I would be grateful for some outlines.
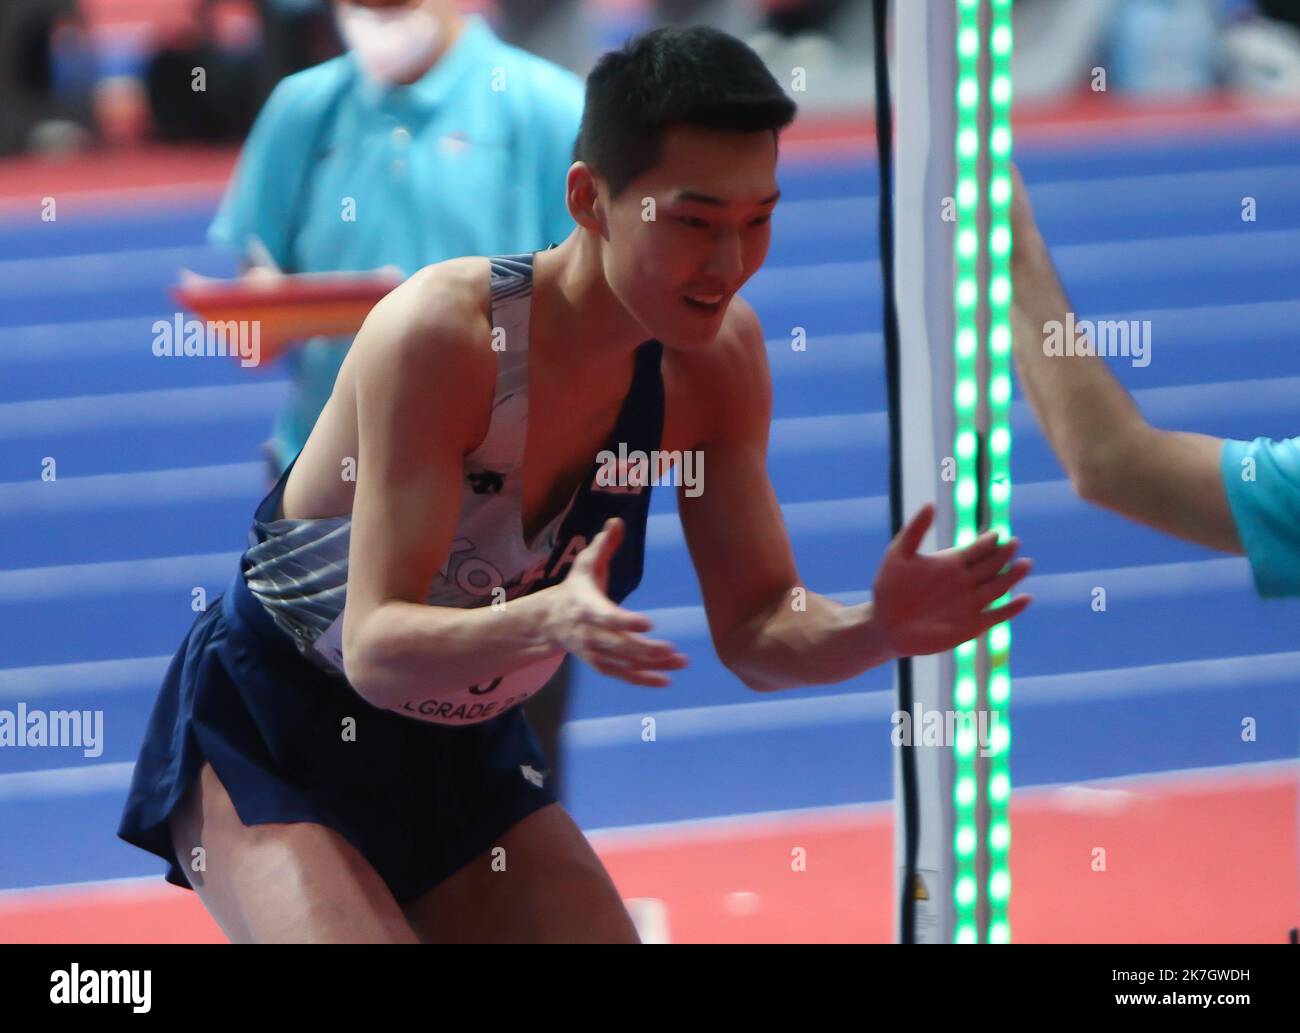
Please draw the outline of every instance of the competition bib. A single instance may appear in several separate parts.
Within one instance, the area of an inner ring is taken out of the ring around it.
[[[534,695],[552,678],[566,655],[562,650],[552,655],[490,680],[437,698],[413,699],[391,708],[393,712],[432,723],[448,725],[475,724],[497,716]],[[342,632],[343,618],[341,614],[312,644],[313,649],[339,671],[343,672]]]

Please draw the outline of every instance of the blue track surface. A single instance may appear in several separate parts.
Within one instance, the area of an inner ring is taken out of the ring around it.
[[[189,593],[200,585],[213,597],[227,583],[263,482],[255,451],[286,388],[281,371],[243,371],[227,360],[161,360],[150,355],[151,323],[174,310],[165,290],[179,266],[226,276],[233,263],[204,245],[207,209],[161,206],[76,224],[0,223],[0,708],[103,709],[106,743],[100,758],[65,749],[0,750],[0,888],[157,873],[160,863],[113,838],[129,771],[163,668],[193,618]],[[1245,562],[1166,539],[1077,501],[1021,401],[1015,407],[1013,526],[1038,566],[1028,588],[1038,600],[1014,631],[1013,780],[1025,785],[1294,757],[1299,736],[1300,602],[1257,601]],[[1150,366],[1112,365],[1154,423],[1238,438],[1300,434],[1300,141],[1282,134],[1065,146],[1019,154],[1043,228],[1079,313],[1153,321]],[[658,491],[654,500],[645,581],[628,605],[655,612],[657,632],[678,642],[693,660],[669,691],[640,690],[581,669],[568,739],[573,813],[586,828],[882,799],[890,796],[889,669],[834,688],[758,698],[715,661],[670,491]],[[864,155],[822,164],[786,162],[771,258],[744,292],[764,321],[776,384],[770,467],[804,577],[817,591],[861,598],[888,537],[874,158]],[[658,716],[657,741],[641,742],[641,716]],[[1241,743],[1242,717],[1257,719],[1258,742]],[[790,350],[792,327],[807,328],[808,351]],[[1258,222],[1240,221],[1244,196],[1257,199]],[[45,456],[58,459],[58,481],[39,480]],[[1093,587],[1107,588],[1108,611],[1091,611]]]

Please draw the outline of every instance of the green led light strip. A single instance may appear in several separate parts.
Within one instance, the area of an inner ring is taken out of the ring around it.
[[[1011,342],[1010,305],[1012,290],[1010,259],[1012,236],[1009,214],[1012,189],[1009,166],[1012,144],[1010,117],[1012,87],[1011,58],[1013,44],[1011,0],[993,0],[989,51],[991,56],[989,147],[990,163],[989,198],[989,334],[990,348],[989,413],[989,491],[991,526],[1003,540],[1010,537],[1010,466],[1011,436],[1009,413],[1011,390],[1010,359]],[[1008,912],[1011,888],[1008,852],[1010,843],[1009,802],[1011,787],[1009,766],[1010,726],[1009,708],[1011,683],[1009,664],[1011,634],[1008,622],[992,627],[987,636],[989,667],[988,702],[992,732],[988,790],[990,812],[987,845],[990,862],[988,884],[990,915],[987,943],[1010,943],[1011,934]]]
[[[979,403],[979,260],[982,246],[988,253],[988,451],[986,492],[991,527],[1003,539],[1010,537],[1010,298],[1010,253],[1011,55],[1012,51],[1011,0],[991,0],[989,118],[987,141],[980,136],[980,8],[983,0],[956,0],[957,16],[955,310],[954,454],[956,459],[954,545],[962,547],[977,537],[979,485],[977,414]],[[976,868],[978,840],[975,714],[979,692],[976,642],[968,641],[955,650],[953,704],[963,731],[954,745],[954,900],[956,908],[955,940],[959,943],[1010,942],[1008,911],[1011,890],[1009,866],[1010,628],[1003,622],[987,634],[988,702],[992,732],[988,778],[988,873],[989,927],[981,931],[976,918],[980,892]],[[989,158],[988,235],[983,241],[979,229],[980,147],[987,146]]]
[[[979,0],[957,0],[956,52],[958,65],[956,137],[955,338],[954,453],[957,465],[954,486],[955,523],[954,536],[956,546],[966,545],[977,537],[977,445],[976,420],[978,385],[977,371],[978,231],[979,84],[978,67],[980,47]],[[976,907],[979,890],[976,874],[977,831],[976,816],[977,786],[974,743],[963,737],[956,743],[954,790],[955,818],[954,844],[955,872],[953,887],[956,914],[955,937],[957,943],[977,943]],[[959,727],[971,727],[977,698],[976,643],[971,639],[955,649],[954,709],[959,716]]]

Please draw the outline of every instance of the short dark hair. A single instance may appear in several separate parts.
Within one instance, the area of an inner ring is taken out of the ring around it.
[[[754,51],[739,39],[708,26],[658,28],[630,40],[620,49],[604,53],[587,77],[584,111],[574,150],[574,161],[583,161],[607,181],[612,197],[661,160],[663,133],[674,124],[741,133],[770,130],[778,140],[780,131],[792,122],[798,109]]]

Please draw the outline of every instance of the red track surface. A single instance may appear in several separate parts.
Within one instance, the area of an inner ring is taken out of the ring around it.
[[[1288,928],[1300,924],[1297,872],[1297,772],[1283,768],[1261,775],[1135,780],[1088,788],[1018,793],[1012,803],[1012,928],[1017,942],[1285,942]],[[888,942],[892,937],[892,815],[887,805],[828,816],[797,816],[595,837],[597,848],[624,897],[652,897],[666,902],[672,942]],[[0,942],[224,942],[223,936],[192,893],[163,884],[157,883],[27,892],[0,897]],[[1105,848],[1107,871],[1092,871],[1093,851]],[[806,871],[792,871],[792,850],[803,847]]]

